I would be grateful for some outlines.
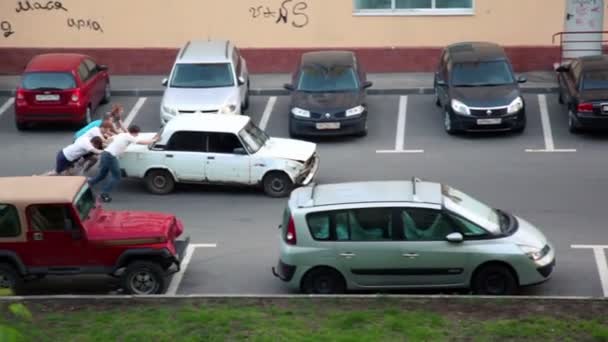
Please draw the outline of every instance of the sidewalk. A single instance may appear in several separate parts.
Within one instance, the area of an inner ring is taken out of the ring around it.
[[[368,74],[368,79],[375,84],[367,92],[371,95],[390,95],[425,94],[433,94],[433,73],[383,73],[381,74]],[[114,96],[162,96],[164,88],[160,83],[165,76],[141,76],[137,75],[131,76],[124,76],[111,76],[112,90]],[[283,88],[283,84],[290,82],[291,74],[253,74],[250,76],[251,82],[251,94],[271,96],[288,95],[287,91]],[[555,72],[537,71],[520,74],[527,77],[528,81],[520,85],[525,93],[548,93],[553,92],[557,89]],[[0,76],[0,96],[13,96],[15,88],[19,81],[20,76]]]

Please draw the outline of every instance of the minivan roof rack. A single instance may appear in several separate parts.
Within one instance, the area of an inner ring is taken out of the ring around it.
[[[419,198],[417,197],[416,184],[417,183],[422,182],[422,179],[418,177],[414,176],[411,180],[412,184],[412,196],[414,201],[419,202],[420,202]]]
[[[179,58],[181,59],[185,56],[184,55],[189,47],[191,43],[191,41],[188,41],[187,43],[182,50],[182,51]]]
[[[302,191],[300,194],[297,199],[297,205],[299,208],[308,207],[313,207],[314,205],[314,199],[316,184],[315,182],[311,182],[307,187],[302,188],[301,187]]]

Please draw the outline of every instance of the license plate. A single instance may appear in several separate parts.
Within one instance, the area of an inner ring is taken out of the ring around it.
[[[494,118],[490,119],[478,119],[477,122],[478,125],[492,125],[501,124],[502,122],[501,118]]]
[[[340,127],[340,123],[338,122],[330,122],[326,123],[318,123],[316,124],[316,128],[319,130],[326,130],[339,129]]]
[[[36,100],[39,101],[58,101],[60,98],[60,96],[58,95],[36,95]]]

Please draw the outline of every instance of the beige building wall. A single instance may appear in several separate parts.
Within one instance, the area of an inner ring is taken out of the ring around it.
[[[230,38],[242,47],[384,47],[388,46],[411,47],[442,46],[451,42],[466,40],[487,40],[514,46],[550,46],[552,34],[563,29],[564,0],[474,0],[474,15],[452,16],[364,16],[353,14],[353,0],[294,0],[285,6],[289,13],[286,23],[275,23],[276,17],[265,17],[265,8],[278,12],[284,0],[65,0],[53,2],[39,1],[42,7],[60,4],[59,9],[34,9],[17,13],[18,1],[0,0],[0,20],[3,32],[10,26],[14,34],[8,36],[0,35],[0,47],[37,47],[104,48],[178,47],[191,38]],[[36,1],[29,1],[30,5],[37,7]],[[20,1],[25,8],[28,1]],[[257,6],[264,6],[258,14]]]

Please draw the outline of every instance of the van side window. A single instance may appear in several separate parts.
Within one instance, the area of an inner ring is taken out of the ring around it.
[[[403,208],[400,211],[405,240],[412,241],[443,241],[451,233],[455,231],[454,225],[445,214],[438,210],[422,208]]]
[[[27,208],[27,214],[30,226],[35,231],[62,231],[66,230],[66,225],[67,221],[74,223],[69,210],[65,205],[33,205]]]
[[[0,204],[0,238],[11,237],[18,236],[21,232],[21,227],[18,212],[14,206],[6,204]]]
[[[364,208],[360,209],[355,209],[339,211],[311,213],[307,215],[307,220],[310,232],[314,239],[320,241],[388,241],[393,240],[392,208]]]

